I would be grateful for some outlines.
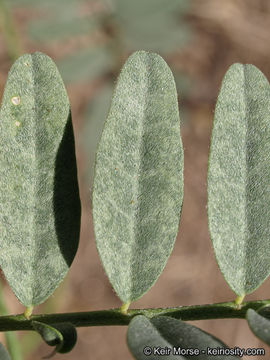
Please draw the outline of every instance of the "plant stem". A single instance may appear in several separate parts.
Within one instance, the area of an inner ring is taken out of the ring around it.
[[[171,308],[159,308],[137,309],[132,309],[128,310],[127,314],[122,314],[120,308],[108,310],[86,312],[68,313],[32,315],[30,320],[27,320],[23,314],[0,317],[0,331],[33,330],[31,324],[31,320],[39,321],[44,323],[51,324],[68,322],[77,327],[128,325],[132,318],[137,315],[144,315],[150,318],[157,316],[168,316],[186,321],[191,320],[219,319],[226,318],[245,318],[246,312],[249,308],[256,310],[266,305],[270,305],[270,299],[267,300],[261,300],[244,302],[238,310],[236,303],[234,302],[229,302],[204,305],[196,305]]]

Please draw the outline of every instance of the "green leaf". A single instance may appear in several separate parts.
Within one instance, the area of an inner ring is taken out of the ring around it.
[[[127,339],[128,346],[135,359],[140,360],[150,359],[150,355],[167,360],[180,359],[178,360],[191,359],[206,360],[210,359],[229,360],[235,360],[239,358],[231,355],[230,349],[222,342],[208,333],[196,327],[181,321],[169,317],[163,316],[149,319],[144,316],[140,315],[132,319],[128,328]],[[220,352],[215,355],[208,352],[208,348],[212,349],[216,349]],[[164,354],[160,353],[165,350]]]
[[[127,61],[119,77],[114,94],[111,107],[98,148],[93,189],[93,222],[98,251],[105,270],[117,294],[124,303],[133,301],[143,295],[155,282],[162,271],[172,250],[177,233],[183,196],[183,152],[181,140],[176,88],[172,74],[164,60],[158,55],[141,51],[133,54]]]
[[[219,267],[227,282],[234,292],[240,296],[253,292],[268,276],[270,272],[270,229],[269,225],[270,215],[270,190],[270,167],[268,166],[270,150],[270,125],[269,121],[270,105],[269,83],[262,73],[253,65],[234,64],[230,68],[224,78],[218,99],[215,112],[209,159],[208,182],[208,214],[210,234]]]
[[[55,65],[49,57],[39,52],[31,55],[27,54],[19,58],[10,70],[3,97],[0,118],[0,232],[0,264],[8,282],[21,303],[28,307],[41,303],[53,292],[65,275],[73,260],[77,249],[80,229],[80,202],[78,188],[74,141],[68,98],[61,78]]]
[[[151,358],[150,355],[158,356],[154,352],[154,348],[157,347],[172,350],[174,345],[166,338],[160,333],[151,320],[142,315],[138,315],[132,319],[129,325],[127,333],[127,343],[130,350],[135,359],[139,360],[143,360]],[[174,354],[164,354],[161,359],[170,360],[174,359],[177,360],[185,360],[186,358],[180,355]],[[178,323],[180,321],[174,320]]]
[[[44,358],[50,358],[57,353],[66,353],[71,351],[74,347],[77,341],[77,335],[76,328],[70,323],[63,323],[55,324],[51,326],[42,322],[32,321],[32,325],[34,329],[38,332],[46,343],[50,346],[55,346],[55,350]]]
[[[270,345],[270,320],[269,320],[262,316],[252,309],[248,309],[246,317],[248,322],[248,324],[251,330],[254,334],[256,336],[267,344]]]
[[[11,360],[9,355],[4,346],[0,343],[0,359],[3,360]]]

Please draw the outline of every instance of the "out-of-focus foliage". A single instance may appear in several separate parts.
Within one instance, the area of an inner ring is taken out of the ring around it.
[[[12,17],[10,10],[5,1],[6,0],[0,0],[0,34],[4,41],[6,45],[6,50],[9,57],[11,61],[15,61],[22,51],[20,42],[15,29]]]
[[[183,20],[183,16],[188,9],[188,1],[184,0],[139,0],[135,1],[127,0],[107,0],[111,7],[114,18],[119,30],[120,35],[126,48],[132,50],[141,49],[161,52],[166,53],[174,50],[185,44],[188,38],[188,29]]]
[[[81,52],[71,54],[58,62],[58,66],[59,70],[63,75],[66,83],[75,83],[85,81],[90,82],[99,77],[102,77],[111,66],[111,59],[110,54],[107,47],[99,45],[95,47],[85,48],[80,51]]]
[[[113,90],[112,85],[109,83],[104,86],[101,89],[91,100],[88,105],[85,112],[85,119],[84,130],[85,136],[80,136],[80,144],[84,149],[87,153],[87,158],[89,163],[89,167],[88,171],[84,173],[83,180],[86,183],[92,186],[94,169],[95,155],[97,146],[102,132],[104,119],[107,117],[112,95]]]
[[[29,8],[36,15],[27,21],[26,28],[27,36],[37,45],[50,47],[52,43],[61,42],[77,37],[88,36],[89,41],[85,41],[82,47],[74,49],[65,56],[65,60],[70,66],[64,66],[61,73],[65,81],[75,81],[75,74],[72,78],[69,74],[73,71],[77,74],[76,81],[88,81],[87,74],[77,68],[88,67],[92,63],[91,56],[95,61],[95,66],[93,72],[99,77],[102,69],[104,73],[110,66],[114,69],[115,52],[118,52],[119,59],[132,51],[140,49],[158,52],[165,55],[180,48],[189,39],[189,30],[183,18],[188,10],[188,0],[136,0],[92,0],[88,1],[78,0],[65,0],[64,5],[62,0],[49,0],[45,2],[40,0],[10,0],[9,5],[14,8]],[[104,60],[100,61],[100,57],[104,56],[104,47],[97,45],[105,44],[112,53],[107,55],[107,64],[104,68]],[[90,41],[91,35],[101,35],[94,42]],[[96,48],[96,51],[85,52],[90,48]],[[122,64],[118,64],[118,71]],[[101,69],[96,70],[99,64]]]

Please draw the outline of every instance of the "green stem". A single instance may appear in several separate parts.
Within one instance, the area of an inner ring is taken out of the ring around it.
[[[192,320],[218,319],[227,318],[245,318],[246,312],[249,308],[256,310],[266,305],[270,305],[270,299],[266,300],[262,300],[243,302],[240,310],[234,302],[229,302],[205,305],[195,305],[170,308],[129,309],[126,315],[122,313],[120,309],[116,309],[96,311],[71,313],[47,314],[32,315],[30,320],[27,320],[23,314],[0,317],[0,331],[33,330],[31,324],[31,320],[39,321],[44,323],[51,324],[68,322],[77,327],[104,326],[121,325],[128,325],[133,317],[140,314],[151,318],[155,316],[159,316],[164,315],[187,321]]]

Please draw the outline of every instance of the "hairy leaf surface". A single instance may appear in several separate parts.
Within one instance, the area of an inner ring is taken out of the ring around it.
[[[248,309],[246,319],[247,317],[248,324],[251,330],[259,339],[263,341],[267,344],[270,345],[270,320],[262,316],[252,309]]]
[[[266,278],[270,272],[270,209],[269,205],[270,201],[270,124],[269,120],[270,108],[270,90],[268,81],[260,71],[253,65],[233,64],[224,77],[215,112],[209,159],[208,184],[208,213],[210,234],[219,267],[229,285],[237,295],[242,296],[255,290]]]
[[[93,193],[93,217],[97,248],[105,270],[117,294],[124,303],[132,301],[143,295],[154,283],[162,271],[172,250],[177,233],[183,195],[183,151],[180,136],[180,128],[176,89],[171,71],[159,55],[143,52],[135,52],[127,61],[121,73],[115,90],[109,115],[104,128],[97,152]]]
[[[80,227],[80,204],[78,188],[73,132],[68,98],[61,78],[55,65],[49,57],[40,53],[25,55],[19,58],[10,70],[4,93],[0,115],[0,262],[2,269],[12,289],[22,304],[29,306],[41,303],[53,292],[65,275],[74,258],[77,249]]]
[[[178,360],[191,359],[206,360],[218,358],[220,360],[237,360],[237,357],[220,353],[217,357],[207,353],[207,348],[212,348],[225,349],[228,347],[222,342],[208,333],[196,327],[181,321],[166,316],[162,316],[150,319],[146,318],[145,316],[139,315],[132,320],[128,328],[127,337],[127,342],[130,350],[136,360],[145,360],[151,358],[151,356],[159,357],[157,352],[155,353],[160,348],[170,349],[170,352],[162,355],[162,359],[169,360],[177,359]],[[174,348],[178,351],[177,348],[186,349],[190,349],[193,353],[190,352],[174,352]],[[145,354],[145,348],[151,349],[151,353]],[[196,354],[195,349],[199,350]]]

